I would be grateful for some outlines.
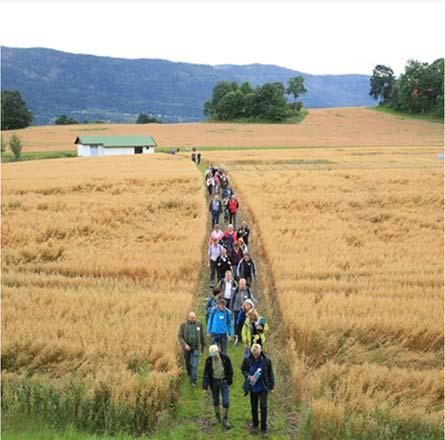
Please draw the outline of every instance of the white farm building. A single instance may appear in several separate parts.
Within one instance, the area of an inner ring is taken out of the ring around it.
[[[143,154],[153,154],[156,146],[154,139],[150,136],[79,136],[74,142],[77,147],[77,152],[79,157],[104,156],[124,155]]]

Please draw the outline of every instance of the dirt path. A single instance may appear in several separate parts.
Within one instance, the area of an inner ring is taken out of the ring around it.
[[[201,356],[198,372],[198,387],[192,388],[186,375],[182,375],[174,418],[167,417],[160,420],[154,439],[229,439],[254,439],[259,437],[250,435],[251,418],[249,396],[245,397],[242,388],[244,379],[240,369],[243,359],[242,343],[235,348],[232,341],[228,346],[228,354],[231,359],[234,371],[234,379],[230,391],[230,399],[229,420],[233,428],[227,431],[220,425],[214,426],[213,408],[209,392],[201,390],[204,360],[208,354]],[[245,207],[243,198],[238,196],[237,189],[232,187],[240,202],[239,224],[244,220],[248,222],[252,236],[249,249],[258,266],[259,274],[259,284],[255,286],[254,292],[258,301],[258,311],[269,319],[271,330],[268,335],[267,344],[273,362],[276,378],[276,389],[270,397],[268,425],[271,439],[295,439],[296,418],[293,412],[291,396],[289,396],[285,370],[280,366],[281,362],[278,354],[282,349],[279,334],[279,314],[273,304],[274,291],[272,278],[269,274],[264,250],[254,222]],[[207,266],[207,244],[203,250],[203,262],[199,286],[194,297],[194,308],[200,321],[205,325],[205,303],[210,292],[209,283],[209,270]],[[211,228],[210,217],[207,226],[210,235]],[[200,170],[204,171],[206,165],[201,165]],[[227,171],[230,179],[230,170]]]

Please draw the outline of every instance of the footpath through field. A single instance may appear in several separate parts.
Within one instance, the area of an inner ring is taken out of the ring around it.
[[[241,372],[241,367],[243,360],[243,343],[235,347],[232,340],[228,345],[227,353],[231,360],[234,372],[233,384],[230,388],[230,396],[229,421],[233,427],[226,431],[221,424],[213,425],[214,414],[210,392],[202,391],[203,366],[208,354],[208,349],[200,358],[197,387],[193,389],[185,373],[181,380],[177,405],[174,419],[167,418],[159,421],[157,430],[151,438],[158,440],[201,439],[254,439],[259,437],[250,434],[251,421],[250,396],[244,396],[243,387],[244,378]],[[257,308],[261,316],[267,317],[270,327],[267,337],[267,353],[272,359],[276,384],[274,392],[270,393],[268,409],[268,430],[270,439],[296,439],[296,417],[293,407],[289,384],[286,383],[286,374],[279,359],[281,341],[279,335],[280,322],[278,310],[273,306],[273,281],[269,274],[262,245],[259,241],[259,234],[255,232],[255,225],[244,208],[243,200],[238,197],[236,187],[231,186],[239,201],[240,207],[237,222],[247,221],[253,237],[249,239],[249,252],[257,264],[259,276],[253,289],[257,302]],[[199,287],[194,298],[194,309],[197,314],[197,319],[205,325],[205,307],[208,296],[211,292],[209,285],[209,269],[207,265],[207,241],[205,246]],[[198,167],[203,173],[206,165],[202,164]],[[208,223],[208,236],[211,231],[210,217]],[[207,350],[210,344],[209,338],[206,339]],[[230,169],[226,171],[230,180]],[[184,310],[184,318],[188,311]]]

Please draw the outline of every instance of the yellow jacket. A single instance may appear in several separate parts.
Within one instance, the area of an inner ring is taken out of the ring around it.
[[[259,339],[262,342],[259,342],[263,347],[266,339],[265,334],[268,330],[269,326],[267,322],[265,323],[264,330],[260,333],[254,335],[254,340],[252,340],[252,324],[249,318],[246,319],[242,328],[241,335],[243,344],[250,346],[254,343],[257,343]]]

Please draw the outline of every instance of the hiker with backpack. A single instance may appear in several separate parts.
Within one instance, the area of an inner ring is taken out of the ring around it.
[[[236,346],[241,339],[242,339],[241,334],[241,330],[243,327],[245,321],[250,310],[255,310],[255,306],[254,302],[250,299],[246,299],[243,304],[241,310],[239,311],[237,319],[235,323],[235,329],[238,329],[238,339],[236,344]],[[247,354],[248,356],[248,351],[246,355],[246,349],[244,353],[246,358]]]
[[[237,277],[246,279],[246,284],[250,287],[252,283],[257,277],[257,271],[255,262],[247,252],[240,261],[237,268]]]
[[[218,306],[211,309],[207,326],[207,332],[211,339],[212,344],[219,344],[221,353],[226,354],[227,350],[227,342],[233,335],[233,324],[232,313],[226,306],[227,302],[223,299],[218,299]]]
[[[223,210],[223,207],[221,202],[218,197],[217,193],[215,193],[214,198],[209,204],[209,212],[211,213],[212,221],[212,227],[213,229],[214,225],[219,223],[219,218]]]
[[[233,279],[232,271],[229,269],[225,272],[225,274],[224,278],[219,281],[218,286],[218,287],[221,291],[221,297],[226,300],[227,304],[229,305],[231,301],[232,297],[234,291],[238,286],[237,282]]]
[[[275,382],[274,373],[271,359],[266,356],[263,351],[261,345],[257,344],[253,344],[250,350],[249,357],[245,358],[241,368],[245,381],[243,387],[245,395],[250,394],[250,399],[252,419],[252,426],[251,433],[254,435],[258,433],[259,418],[258,415],[258,403],[260,407],[261,421],[261,430],[263,439],[268,437],[267,428],[267,407],[268,393],[274,390]]]
[[[230,358],[224,353],[220,352],[217,345],[214,344],[209,347],[209,356],[206,360],[204,369],[203,382],[203,389],[206,390],[210,387],[212,393],[216,422],[220,424],[222,420],[223,428],[230,429],[231,425],[228,421],[229,397],[229,388],[232,384],[233,380],[233,370]],[[221,419],[220,396],[221,393],[221,397],[223,410],[222,418]]]
[[[263,349],[266,341],[266,337],[265,335],[269,328],[266,318],[259,316],[257,311],[253,309],[249,311],[246,318],[241,331],[242,341],[246,350],[251,348],[252,344],[257,343],[261,345]]]
[[[195,387],[197,379],[197,369],[199,362],[200,352],[204,353],[205,347],[204,329],[201,323],[196,318],[196,314],[193,312],[189,312],[188,315],[187,320],[181,324],[178,336],[179,342],[183,350],[187,373],[190,378],[192,386]]]
[[[239,207],[239,203],[234,194],[233,193],[230,199],[229,198],[228,204],[229,216],[230,216],[229,220],[235,229],[236,227],[236,215]]]
[[[241,340],[241,328],[237,326],[238,316],[241,311],[242,307],[244,303],[247,299],[251,301],[255,304],[255,299],[253,293],[250,288],[246,284],[246,280],[242,278],[239,281],[239,286],[234,290],[230,304],[231,309],[234,317],[235,327],[235,345],[237,345],[239,340]]]
[[[225,231],[223,239],[223,243],[227,250],[230,252],[232,248],[234,243],[237,239],[236,233],[232,224],[229,224],[227,230]]]
[[[218,258],[221,254],[223,247],[218,241],[215,237],[212,242],[209,246],[208,251],[208,265],[210,268],[210,287],[213,288],[214,286],[214,281],[215,275],[217,271],[217,264],[216,262]]]
[[[214,288],[211,295],[208,297],[206,305],[206,314],[205,312],[206,320],[206,325],[208,324],[208,320],[210,313],[211,309],[218,306],[218,301],[221,297],[222,299],[221,293],[221,289],[217,288]]]

